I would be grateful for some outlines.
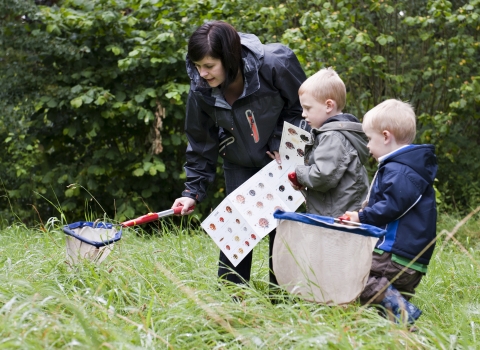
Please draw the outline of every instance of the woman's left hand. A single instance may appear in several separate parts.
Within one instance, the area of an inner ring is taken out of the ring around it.
[[[273,153],[269,151],[265,152],[268,154],[271,159],[276,160],[278,164],[281,164],[281,157],[278,151],[273,151]]]

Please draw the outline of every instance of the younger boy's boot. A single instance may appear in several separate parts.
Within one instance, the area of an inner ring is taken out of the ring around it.
[[[382,306],[388,311],[392,313],[394,317],[394,321],[397,323],[404,323],[413,324],[421,315],[422,311],[414,305],[406,300],[397,289],[390,285],[387,289],[385,293],[385,297],[380,304]]]

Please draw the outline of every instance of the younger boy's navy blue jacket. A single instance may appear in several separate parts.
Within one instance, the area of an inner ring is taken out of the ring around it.
[[[360,222],[387,229],[387,234],[377,242],[376,248],[413,260],[436,236],[436,229],[437,211],[433,183],[438,169],[434,145],[410,145],[394,152],[380,162],[378,170],[371,188],[368,204],[359,214]],[[427,265],[432,255],[435,244],[433,244],[418,258],[417,262]]]

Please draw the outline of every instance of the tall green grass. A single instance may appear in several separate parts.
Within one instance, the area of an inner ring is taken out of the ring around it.
[[[0,231],[0,348],[15,349],[237,349],[243,348],[290,349],[322,348],[331,349],[475,349],[480,341],[480,288],[479,217],[474,217],[457,231],[458,240],[445,241],[446,233],[454,228],[459,219],[442,215],[439,221],[439,238],[433,260],[412,301],[424,311],[417,324],[418,331],[413,333],[378,316],[374,310],[354,305],[346,307],[328,307],[285,296],[280,303],[272,304],[268,296],[268,279],[267,240],[262,241],[255,250],[251,284],[247,287],[220,286],[216,277],[218,250],[212,240],[202,231],[191,230],[185,220],[181,225],[166,224],[153,235],[144,233],[141,228],[125,230],[123,237],[105,261],[98,266],[88,261],[72,267],[66,263],[64,234],[59,225],[47,225],[48,230],[32,229],[18,225]],[[243,294],[243,301],[232,301],[232,294]]]

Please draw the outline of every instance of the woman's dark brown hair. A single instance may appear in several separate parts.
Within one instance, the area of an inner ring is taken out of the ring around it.
[[[242,69],[241,42],[238,34],[234,27],[227,23],[222,21],[212,21],[204,24],[195,31],[190,38],[188,44],[188,58],[193,62],[197,62],[208,56],[216,59],[220,59],[225,71],[225,80],[220,89],[223,91],[234,81],[237,76],[239,69]]]

